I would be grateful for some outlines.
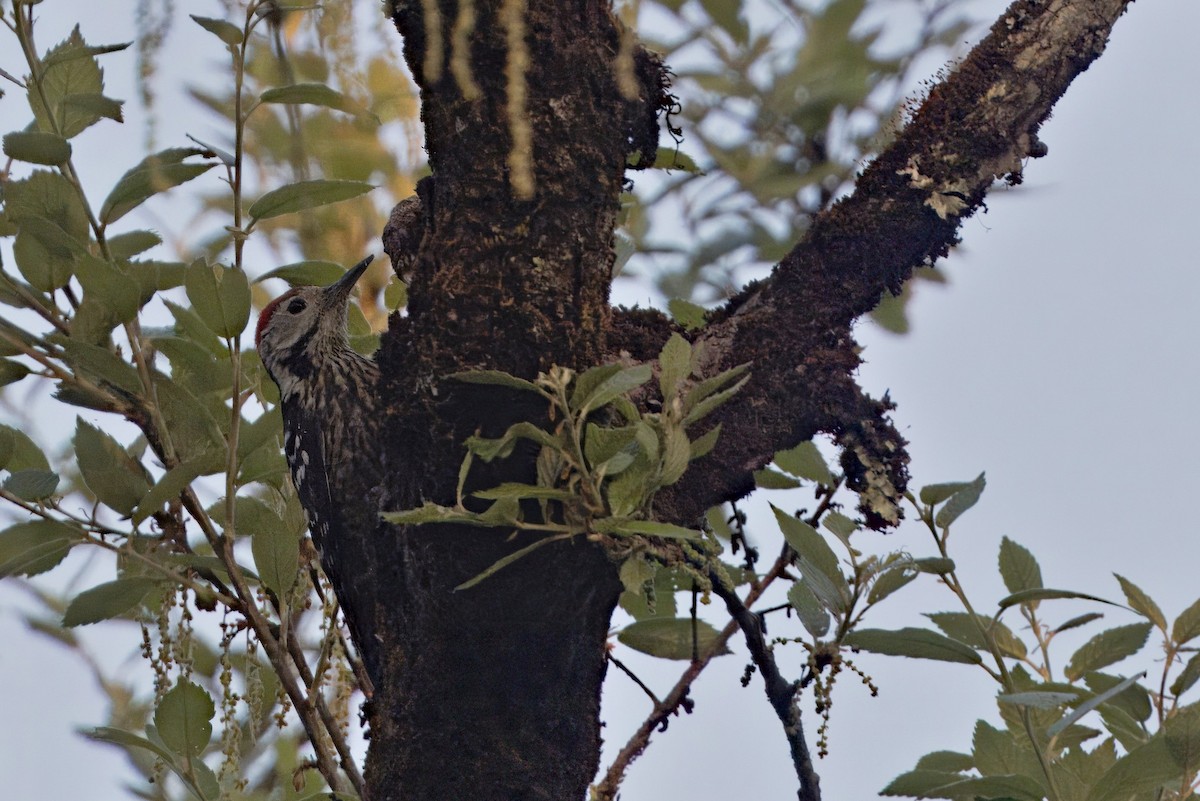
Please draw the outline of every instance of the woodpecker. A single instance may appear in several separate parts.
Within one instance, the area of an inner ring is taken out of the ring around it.
[[[363,499],[348,496],[348,486],[364,486],[362,470],[374,472],[380,468],[372,455],[378,451],[378,418],[376,412],[376,395],[379,371],[374,362],[351,349],[347,335],[347,310],[351,291],[374,257],[367,257],[328,287],[305,286],[293,288],[268,304],[261,313],[256,328],[256,346],[266,369],[279,388],[284,430],[284,452],[300,502],[307,512],[310,532],[328,575],[335,566],[338,552],[352,546],[344,542],[346,511],[362,504]]]

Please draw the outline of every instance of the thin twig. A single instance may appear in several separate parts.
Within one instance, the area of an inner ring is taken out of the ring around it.
[[[602,779],[595,787],[595,796],[602,801],[612,801],[629,767],[647,748],[652,733],[684,703],[692,684],[704,670],[714,656],[724,652],[728,642],[738,630],[737,622],[731,620],[719,633],[708,650],[688,666],[667,695],[654,708],[618,753]],[[759,581],[753,582],[741,603],[747,608],[752,607],[793,560],[793,552],[785,545],[775,562]],[[834,496],[841,485],[840,480],[824,492],[816,509],[808,518],[810,525],[817,525],[821,517],[831,508]]]
[[[799,688],[798,682],[788,682],[780,673],[773,654],[763,635],[760,617],[748,609],[734,589],[724,584],[716,571],[710,571],[709,576],[713,583],[713,590],[725,603],[728,611],[742,631],[752,658],[764,680],[764,686],[769,702],[782,723],[791,753],[794,768],[800,784],[797,794],[799,801],[820,801],[819,778],[816,773],[805,740],[796,699]]]
[[[661,703],[653,691],[629,668],[609,652],[606,654],[608,661],[623,672],[640,688],[641,688],[657,707]]]

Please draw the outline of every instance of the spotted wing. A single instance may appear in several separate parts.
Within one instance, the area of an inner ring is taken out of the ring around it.
[[[334,509],[326,462],[323,436],[319,420],[315,416],[305,413],[298,403],[285,403],[283,416],[284,420],[284,451],[299,499],[308,516],[309,528],[318,553],[322,553],[334,521]]]

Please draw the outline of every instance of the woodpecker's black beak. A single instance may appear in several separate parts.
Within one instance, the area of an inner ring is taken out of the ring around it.
[[[374,258],[373,254],[367,257],[345,273],[341,278],[326,288],[325,295],[331,306],[338,303],[345,304],[348,300],[353,288]]]

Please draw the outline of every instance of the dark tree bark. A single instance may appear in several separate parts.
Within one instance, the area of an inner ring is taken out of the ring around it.
[[[582,799],[597,769],[600,739],[599,702],[609,621],[620,588],[614,563],[592,544],[557,544],[538,550],[468,591],[452,589],[527,541],[507,539],[502,531],[441,526],[400,529],[376,523],[377,509],[404,509],[428,500],[452,504],[464,437],[478,430],[495,434],[517,419],[539,419],[544,410],[501,392],[466,388],[445,377],[463,369],[492,368],[529,378],[554,364],[580,369],[616,358],[653,359],[673,327],[656,313],[612,311],[608,305],[613,232],[628,155],[653,153],[652,123],[667,99],[656,60],[630,46],[603,0],[411,0],[392,7],[408,62],[420,86],[432,180],[397,210],[385,238],[396,268],[412,275],[408,316],[393,318],[382,348],[386,485],[348,493],[348,510],[367,543],[355,563],[333,578],[373,683],[367,780],[371,799]],[[929,97],[915,118],[860,179],[854,195],[822,214],[767,281],[751,286],[716,314],[698,336],[707,345],[707,374],[750,361],[754,379],[717,415],[724,432],[717,452],[703,459],[655,506],[663,520],[691,523],[711,505],[742,496],[752,488],[751,474],[781,448],[829,431],[843,448],[842,464],[870,525],[883,529],[896,520],[895,499],[907,482],[905,444],[888,419],[890,401],[870,399],[853,382],[858,361],[849,327],[887,291],[897,291],[916,266],[933,262],[955,244],[960,221],[978,209],[994,180],[1019,181],[1023,159],[1042,153],[1035,132],[1072,79],[1099,55],[1127,0],[1019,0],[995,25],[989,37]],[[530,476],[530,461],[520,455],[473,477],[481,485]]]

